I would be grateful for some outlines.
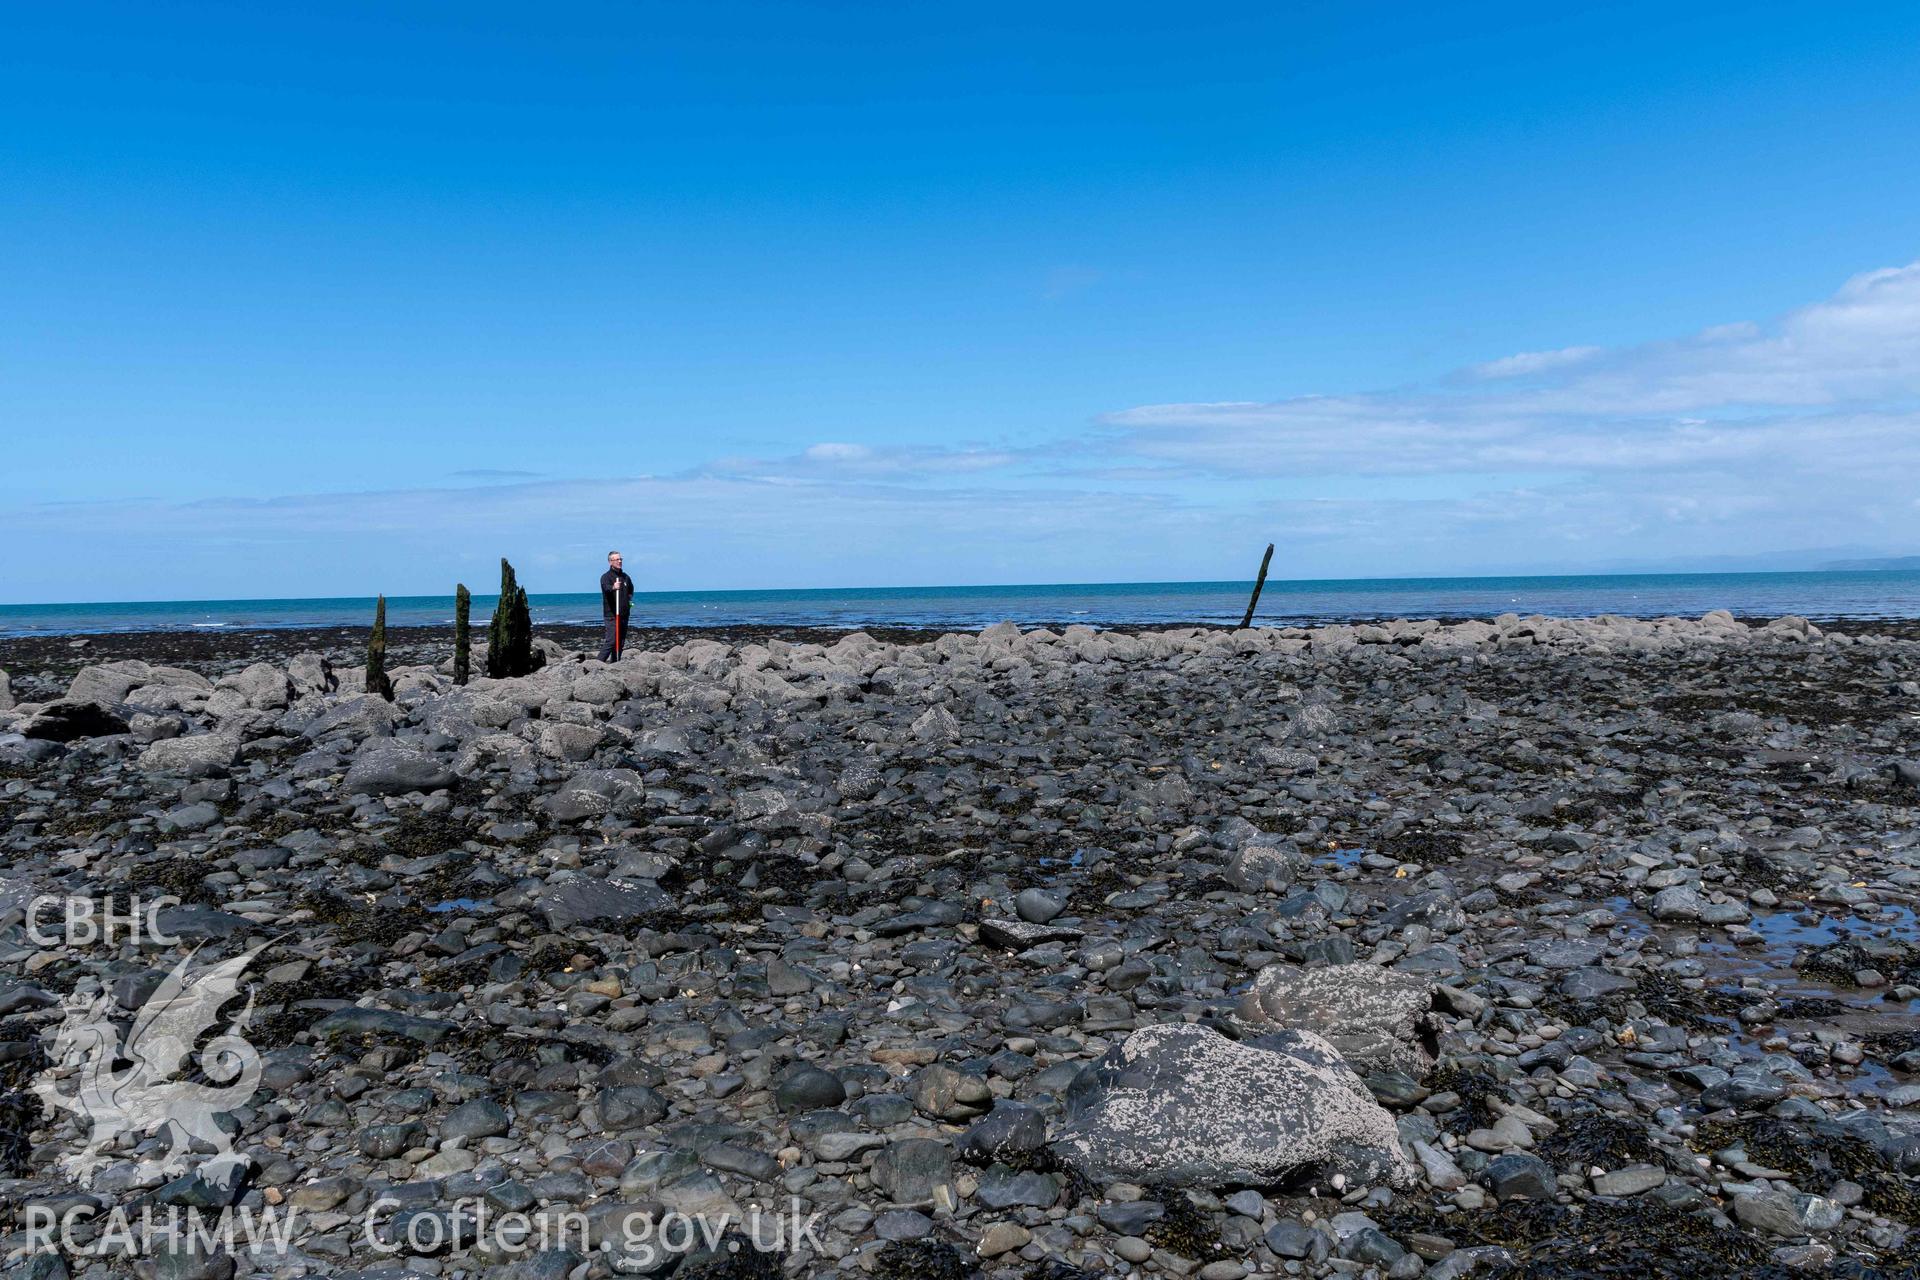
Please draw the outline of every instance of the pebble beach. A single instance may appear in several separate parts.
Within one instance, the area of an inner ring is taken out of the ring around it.
[[[393,701],[364,691],[359,634],[342,628],[0,641],[0,861],[13,910],[0,917],[0,1198],[18,1248],[33,1210],[77,1212],[74,1245],[16,1261],[31,1276],[310,1276],[1046,1277],[1891,1277],[1920,1275],[1920,831],[1920,629],[1909,622],[1738,618],[1719,611],[1690,619],[1500,617],[1242,629],[998,625],[981,630],[638,629],[619,663],[596,662],[597,629],[540,627],[541,670],[455,686],[445,631],[398,627],[387,636]],[[223,1017],[260,1055],[258,1084],[225,1118],[232,1158],[163,1169],[164,1136],[127,1130],[79,1174],[89,1124],[35,1088],[71,1095],[90,1069],[86,1047],[60,1033],[77,998],[124,1026],[188,955],[198,964],[248,957]],[[113,1209],[297,1210],[284,1247],[89,1249]],[[109,906],[157,899],[170,942],[35,939],[20,903],[37,894]],[[578,1214],[586,1234],[524,1248],[487,1228],[488,1213]],[[662,1251],[650,1229],[676,1214],[727,1224],[714,1240]],[[798,1236],[763,1229],[776,1208],[811,1222]]]

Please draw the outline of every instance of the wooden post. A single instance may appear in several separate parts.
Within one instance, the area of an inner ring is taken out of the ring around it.
[[[463,584],[456,584],[455,646],[453,679],[456,685],[464,686],[468,683],[470,674],[470,615],[471,599],[469,589]]]
[[[1254,616],[1258,601],[1266,580],[1270,563],[1274,550],[1274,545],[1270,543],[1266,548],[1248,606],[1241,625],[1242,629],[1250,627]]]
[[[383,594],[377,598],[375,622],[369,638],[365,678],[366,692],[380,695],[390,703],[394,698],[394,689],[384,670],[386,631],[386,609]]]

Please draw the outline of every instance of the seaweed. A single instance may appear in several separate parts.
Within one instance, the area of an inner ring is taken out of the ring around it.
[[[1203,1261],[1213,1260],[1224,1256],[1219,1230],[1213,1215],[1184,1194],[1173,1194],[1164,1201],[1165,1213],[1145,1228],[1143,1235],[1152,1245],[1184,1258]]]
[[[464,960],[452,960],[425,970],[421,976],[421,985],[431,991],[454,992],[470,984],[478,985],[484,981],[498,953],[491,953]]]
[[[1428,866],[1454,861],[1464,852],[1464,839],[1458,832],[1428,827],[1414,827],[1376,841],[1376,847],[1379,852],[1400,862]]]
[[[897,1241],[886,1244],[878,1252],[876,1273],[885,1280],[966,1280],[973,1270],[955,1245],[941,1241],[922,1239],[913,1241]]]
[[[1070,1205],[1086,1197],[1099,1198],[1100,1188],[1081,1169],[1060,1158],[1050,1146],[1044,1145],[1028,1151],[1005,1151],[995,1153],[999,1162],[1018,1172],[1033,1172],[1057,1175],[1062,1179],[1062,1186]]]
[[[1731,866],[1737,873],[1738,880],[1747,886],[1758,885],[1774,890],[1791,889],[1796,879],[1784,865],[1774,859],[1752,850],[1740,850],[1731,861]]]
[[[1884,1031],[1871,1033],[1863,1037],[1863,1044],[1869,1053],[1884,1060],[1889,1061],[1920,1050],[1920,1031]]]
[[[1850,1179],[1865,1190],[1863,1202],[1870,1210],[1910,1222],[1920,1222],[1920,1197],[1913,1180],[1904,1176],[1873,1143],[1828,1121],[1801,1127],[1775,1115],[1707,1121],[1699,1125],[1691,1144],[1699,1151],[1713,1151],[1735,1146],[1745,1149],[1749,1159],[1814,1184]]]
[[[1058,1258],[1047,1258],[1036,1264],[1026,1272],[1026,1280],[1099,1280],[1096,1274],[1070,1265]]]
[[[1447,1129],[1462,1136],[1476,1129],[1490,1126],[1496,1120],[1491,1104],[1494,1099],[1510,1100],[1510,1093],[1491,1073],[1456,1062],[1448,1062],[1435,1068],[1423,1082],[1432,1094],[1453,1093],[1459,1097],[1460,1103],[1447,1117]]]
[[[411,932],[426,931],[435,927],[432,918],[422,907],[411,904],[362,904],[332,892],[308,889],[298,895],[296,905],[312,912],[317,920],[333,927],[342,944],[372,943],[381,946],[389,946]]]
[[[1399,1237],[1418,1231],[1443,1235],[1462,1246],[1496,1246],[1507,1250],[1511,1261],[1490,1274],[1513,1280],[1784,1280],[1795,1273],[1769,1263],[1768,1247],[1756,1238],[1715,1225],[1710,1218],[1649,1196],[1617,1201],[1595,1200],[1578,1207],[1531,1201],[1511,1201],[1470,1213],[1441,1214],[1426,1205],[1402,1204],[1380,1214],[1385,1228]]]
[[[272,842],[298,831],[311,829],[323,832],[339,831],[351,823],[351,813],[343,809],[334,813],[309,813],[290,807],[275,810],[256,821],[250,829],[262,839]]]
[[[32,1147],[30,1134],[46,1118],[43,1099],[30,1088],[33,1078],[52,1064],[43,1043],[34,1029],[18,1022],[1,1024],[10,1046],[22,1046],[0,1062],[0,1170],[13,1177],[25,1177],[29,1172]]]
[[[1775,1020],[1811,1020],[1826,1021],[1859,1008],[1844,1001],[1823,997],[1789,997],[1780,1001]]]
[[[218,907],[223,901],[206,882],[208,868],[204,859],[189,857],[174,857],[141,864],[128,876],[132,885],[147,889],[157,889],[184,902]]]
[[[478,837],[477,827],[470,818],[454,818],[450,812],[426,813],[415,811],[404,814],[395,825],[370,832],[388,850],[402,857],[415,858],[459,850],[469,841]]]
[[[753,869],[756,884],[750,888],[741,885],[747,871],[739,862],[694,850],[659,879],[660,886],[673,892],[697,882],[704,882],[703,900],[691,905],[686,904],[663,918],[677,930],[718,922],[759,923],[764,905],[786,903],[805,904],[824,873],[792,856],[768,850],[747,864]]]
[[[759,1248],[754,1242],[739,1232],[729,1232],[716,1242],[715,1250],[687,1258],[674,1273],[683,1280],[784,1280],[783,1252]]]
[[[1856,972],[1877,967],[1877,960],[1856,943],[1841,942],[1805,953],[1798,966],[1802,973],[1837,987],[1857,987]]]
[[[1588,1167],[1617,1168],[1630,1164],[1659,1164],[1662,1160],[1661,1150],[1647,1135],[1642,1127],[1618,1116],[1598,1111],[1588,1111],[1563,1119],[1556,1130],[1538,1144],[1537,1153],[1562,1171],[1584,1173]]]
[[[275,1009],[272,1013],[256,1016],[249,1026],[248,1037],[257,1044],[279,1048],[290,1043],[327,1014],[326,1009],[296,1008],[299,1003],[309,1001],[352,1001],[364,994],[375,982],[374,975],[363,969],[333,967],[315,964],[306,977],[289,981],[264,983],[253,993],[252,1000],[257,1008]]]

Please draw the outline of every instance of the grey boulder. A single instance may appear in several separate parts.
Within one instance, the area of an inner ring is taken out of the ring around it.
[[[400,740],[377,738],[365,742],[356,754],[343,782],[343,789],[349,794],[392,795],[438,790],[452,785],[456,776],[450,764],[432,753]]]
[[[373,694],[360,694],[327,704],[298,727],[297,731],[311,739],[318,740],[331,734],[340,733],[362,738],[374,734],[389,734],[402,713],[383,698]],[[295,707],[291,713],[301,710]]]
[[[1394,1120],[1328,1042],[1310,1033],[1288,1031],[1239,1043],[1198,1024],[1163,1024],[1135,1031],[1078,1075],[1067,1091],[1067,1122],[1051,1145],[1057,1156],[1089,1178],[1157,1186],[1211,1186],[1270,1183],[1306,1166],[1323,1167],[1360,1178],[1408,1186],[1417,1175],[1400,1149]]]
[[[1306,860],[1296,847],[1282,844],[1247,843],[1234,854],[1223,877],[1240,891],[1250,893],[1285,890],[1293,884]]]
[[[1433,1011],[1434,985],[1424,978],[1364,962],[1312,968],[1277,963],[1262,969],[1236,1009],[1236,1025],[1253,1036],[1284,1030],[1303,1030],[1325,1039],[1354,1069],[1361,1071],[1401,1070],[1419,1078],[1432,1064],[1431,1045],[1440,1026]]]
[[[318,653],[305,652],[297,655],[289,661],[287,672],[288,680],[295,696],[332,693],[338,689],[338,681],[328,660]]]
[[[142,751],[136,764],[144,772],[177,774],[188,777],[201,778],[225,773],[239,759],[239,743],[238,738],[221,734],[200,734],[157,741]]]
[[[125,659],[81,668],[70,683],[66,699],[75,702],[89,702],[109,705],[123,703],[133,689],[153,681],[155,672],[150,664],[138,659]]]
[[[569,876],[548,882],[536,894],[533,905],[545,918],[550,929],[563,930],[578,924],[593,923],[621,924],[671,910],[674,905],[673,899],[653,882],[604,880],[578,876]]]
[[[249,707],[264,710],[281,710],[289,704],[292,690],[291,682],[285,673],[270,664],[262,662],[253,664],[241,671],[222,677],[216,684],[217,689],[230,690],[240,695]]]

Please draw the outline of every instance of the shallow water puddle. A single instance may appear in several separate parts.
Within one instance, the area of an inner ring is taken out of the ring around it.
[[[1367,850],[1360,847],[1341,848],[1335,847],[1323,851],[1310,859],[1315,865],[1332,866],[1341,870],[1350,870],[1358,868]]]

